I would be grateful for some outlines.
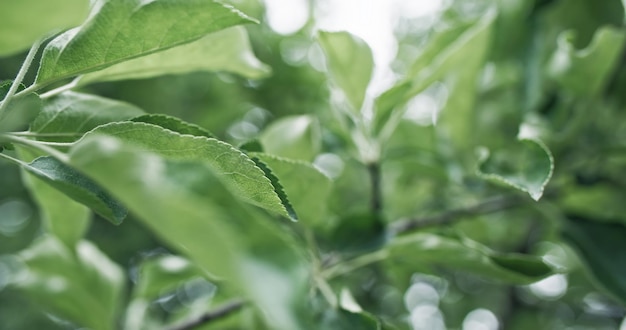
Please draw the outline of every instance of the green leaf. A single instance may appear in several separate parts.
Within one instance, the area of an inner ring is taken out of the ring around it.
[[[320,151],[321,147],[321,135],[318,121],[313,117],[307,115],[283,117],[273,122],[263,131],[259,138],[266,153],[286,158],[311,162]]]
[[[116,328],[117,314],[121,301],[125,281],[123,273],[119,266],[111,261],[91,243],[84,241],[79,242],[74,248],[70,249],[53,236],[46,235],[40,238],[29,248],[21,252],[19,256],[25,267],[17,275],[14,284],[46,309],[83,327],[96,330],[111,330]]]
[[[337,85],[344,93],[353,109],[356,113],[360,112],[372,74],[374,65],[372,53],[368,45],[361,39],[347,32],[327,32],[321,31],[318,35],[319,42],[325,54],[329,71],[333,79]]]
[[[13,99],[7,104],[5,108],[0,114],[0,133],[14,131],[20,129],[26,128],[31,121],[36,117],[41,110],[42,106],[42,102],[38,95],[34,93],[30,93],[17,99]],[[11,83],[9,81],[8,83],[0,84],[0,100],[3,100],[11,87]],[[19,89],[23,89],[22,85]]]
[[[85,0],[48,0],[44,1],[36,0],[22,0],[18,1],[0,1],[0,56],[12,54],[27,49],[37,40],[58,30],[68,28],[79,25],[87,16],[89,5],[89,1]]]
[[[263,171],[265,175],[270,181],[273,187],[276,194],[280,199],[282,203],[285,207],[288,213],[290,218],[295,221],[299,218],[298,217],[285,193],[281,184],[270,168],[262,161],[256,157],[251,157],[251,158],[259,168]]]
[[[558,47],[551,60],[548,69],[551,76],[563,87],[576,95],[596,96],[603,90],[620,58],[626,37],[626,33],[622,29],[604,27],[596,31],[593,39],[587,48],[579,50],[573,45],[575,36],[572,31],[564,32],[558,40]]]
[[[47,84],[58,80],[101,69],[123,61],[149,54],[194,41],[210,33],[232,26],[254,21],[238,11],[214,1],[204,0],[191,0],[183,1],[165,0],[145,1],[135,0],[129,1],[125,0],[95,1],[89,20],[78,28],[66,32],[49,43],[44,50],[37,78],[37,84]]]
[[[251,157],[259,159],[268,166],[278,179],[295,210],[298,215],[298,219],[306,225],[313,227],[328,224],[327,208],[327,200],[330,193],[332,182],[323,174],[308,163],[286,159],[262,153],[250,153]]]
[[[587,267],[584,267],[590,275],[595,279],[598,286],[604,289],[605,292],[614,297],[623,305],[626,306],[626,278],[623,277],[626,272],[626,256],[623,252],[626,247],[624,244],[624,237],[626,237],[626,227],[618,223],[601,223],[585,218],[573,216],[569,216],[562,229],[561,233],[566,240],[577,252],[579,256]]]
[[[554,159],[548,148],[540,141],[536,139],[521,138],[517,143],[507,145],[507,149],[498,151],[491,153],[484,148],[479,160],[478,171],[479,176],[491,181],[508,185],[520,190],[528,193],[534,200],[538,200],[542,197],[545,187],[552,177],[554,166]]]
[[[186,122],[178,118],[162,114],[148,114],[133,118],[132,117],[131,121],[136,122],[141,122],[156,125],[169,130],[182,134],[197,136],[204,136],[209,138],[213,138],[215,136],[207,130],[197,125]]]
[[[467,239],[461,241],[457,239],[426,233],[417,233],[396,238],[392,240],[386,249],[390,262],[408,269],[421,269],[424,265],[433,266],[444,266],[459,270],[470,272],[508,283],[527,284],[537,281],[552,274],[552,269],[538,257],[518,254],[505,254],[494,252],[485,247]]]
[[[113,122],[126,120],[144,114],[142,110],[130,104],[93,95],[70,92],[65,92],[44,102],[43,109],[31,124],[30,131],[37,134],[39,140],[59,142],[72,142],[77,140],[85,133],[101,125]]]
[[[77,85],[84,85],[95,82],[130,79],[140,79],[169,74],[178,74],[199,71],[218,71],[235,73],[249,79],[257,79],[262,78],[269,74],[269,68],[258,60],[252,51],[246,31],[243,27],[233,27],[218,32],[212,33],[196,41],[167,50],[120,63],[103,70],[90,73],[80,77]]]
[[[567,192],[559,201],[559,207],[569,213],[593,219],[597,221],[602,221],[606,219],[621,219],[622,223],[626,224],[626,205],[624,202],[626,199],[626,192],[621,188],[617,188],[604,184],[597,184],[597,185],[581,187],[577,186],[567,187]]]
[[[247,156],[227,143],[211,138],[200,136],[183,135],[152,124],[136,122],[121,122],[108,124],[97,128],[86,135],[106,134],[122,140],[126,143],[136,146],[144,150],[156,153],[165,158],[172,160],[201,162],[210,166],[224,183],[240,198],[245,201],[286,217],[290,216],[286,207],[274,191],[274,187],[261,169]]]
[[[139,270],[139,279],[134,291],[134,297],[144,299],[151,301],[166,293],[176,289],[186,282],[195,278],[206,276],[204,272],[193,264],[188,260],[182,257],[173,255],[165,255],[143,261]]]
[[[326,329],[353,329],[374,330],[378,330],[382,329],[379,321],[369,314],[361,312],[353,312],[340,308],[336,309],[329,309],[322,315],[321,328]]]
[[[45,156],[36,159],[29,163],[21,163],[22,168],[29,173],[35,176],[76,201],[89,207],[95,212],[115,224],[120,224],[126,216],[127,211],[123,205],[111,196],[97,184],[92,180],[76,170],[53,157]]]
[[[238,201],[213,173],[214,169],[201,159],[185,158],[173,160],[135,147],[130,143],[113,137],[92,135],[78,142],[70,151],[70,163],[86,173],[125,203],[139,219],[169,245],[176,248],[193,260],[198,266],[216,276],[232,281],[262,308],[273,329],[300,329],[300,323],[306,319],[305,313],[299,314],[300,298],[304,296],[308,279],[304,256],[297,243],[284,232],[278,224],[255,210]],[[206,143],[207,139],[197,139]]]
[[[491,27],[495,17],[494,11],[490,10],[479,20],[472,25],[463,24],[441,32],[434,37],[424,49],[412,66],[407,76],[393,87],[381,95],[375,100],[374,124],[374,131],[379,134],[384,131],[393,131],[395,124],[392,120],[389,128],[385,127],[391,119],[401,117],[405,109],[404,105],[411,99],[435,82],[451,76],[457,76],[451,79],[467,93],[472,93],[476,82],[475,76],[480,68],[491,37]],[[450,116],[469,117],[467,105],[463,105],[462,109],[456,110],[452,107]],[[459,98],[468,104],[472,103]]]
[[[90,219],[91,213],[87,207],[77,202],[45,181],[25,170],[23,174],[22,179],[25,185],[38,206],[40,216],[43,223],[45,231],[50,233],[64,243],[67,247],[74,247],[78,241],[82,238],[90,223]],[[20,159],[27,162],[30,162],[43,155],[18,146],[17,148]]]

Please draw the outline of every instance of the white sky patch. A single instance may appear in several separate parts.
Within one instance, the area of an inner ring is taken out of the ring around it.
[[[267,20],[270,27],[276,32],[283,35],[293,34],[302,28],[307,22],[309,15],[309,6],[307,0],[265,0]]]
[[[391,86],[395,79],[390,66],[397,53],[397,43],[393,34],[394,24],[402,17],[413,19],[423,19],[441,10],[446,4],[446,0],[416,0],[412,1],[400,0],[315,0],[313,4],[313,14],[315,21],[315,29],[330,31],[347,31],[363,39],[372,49],[375,65],[374,74],[367,93],[371,96],[376,96]],[[267,20],[271,28],[279,34],[287,35],[295,33],[305,25],[310,14],[308,0],[265,0]]]

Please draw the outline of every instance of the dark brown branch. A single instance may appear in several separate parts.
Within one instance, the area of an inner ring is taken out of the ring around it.
[[[390,229],[393,234],[400,234],[428,227],[447,225],[475,215],[494,213],[499,211],[516,207],[524,203],[524,199],[515,195],[513,196],[501,196],[489,199],[472,206],[451,210],[446,212],[430,216],[400,220],[390,225]]]
[[[225,317],[243,308],[246,303],[246,301],[240,299],[236,299],[228,302],[206,313],[200,317],[172,327],[168,330],[190,330],[197,327],[208,323]]]

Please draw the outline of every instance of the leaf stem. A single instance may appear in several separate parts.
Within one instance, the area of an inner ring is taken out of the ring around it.
[[[68,155],[38,141],[35,141],[16,136],[8,134],[0,134],[0,140],[4,139],[15,143],[24,145],[43,152],[54,157],[63,162],[67,162],[69,160]]]
[[[52,97],[57,95],[68,90],[70,90],[75,87],[76,87],[79,81],[78,77],[77,77],[69,83],[61,86],[55,89],[53,89],[40,95],[41,98],[44,99]]]
[[[244,307],[247,301],[240,299],[235,299],[224,304],[220,306],[215,309],[208,312],[196,319],[191,320],[172,327],[167,330],[189,330],[230,315],[235,312],[238,311]]]
[[[0,152],[0,158],[3,158],[11,162],[16,164],[17,165],[23,166],[27,165],[26,163],[20,160],[5,154]]]
[[[30,67],[35,56],[44,39],[39,39],[33,43],[24,61],[4,98],[0,104],[0,118],[2,115],[2,113],[6,108],[14,96],[23,80]]]
[[[388,257],[388,252],[383,249],[366,254],[360,256],[345,262],[340,263],[333,266],[325,270],[323,273],[324,278],[328,279],[332,279],[336,277],[344,274],[349,273],[357,269],[371,264],[379,261],[383,260]]]
[[[516,195],[500,196],[486,200],[471,206],[451,210],[435,215],[418,218],[414,218],[396,221],[390,225],[390,232],[396,235],[405,233],[428,227],[447,225],[475,215],[492,213],[522,205],[524,203],[524,199]]]

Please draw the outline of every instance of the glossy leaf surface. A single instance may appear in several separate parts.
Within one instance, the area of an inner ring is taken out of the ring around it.
[[[264,77],[270,72],[269,68],[259,61],[252,51],[245,28],[240,27],[234,27],[213,33],[193,42],[167,50],[120,63],[106,69],[80,76],[79,85],[83,85],[95,82],[131,79],[141,79],[168,74],[179,74],[200,71],[210,71],[231,72],[249,79],[256,79]]]
[[[127,215],[127,211],[123,205],[92,180],[75,169],[52,157],[47,156],[37,158],[31,162],[22,164],[23,169],[33,175],[75,200],[91,208],[92,210],[115,224],[120,224]]]
[[[30,131],[37,134],[38,139],[42,140],[60,142],[72,142],[77,140],[85,133],[101,125],[113,122],[126,120],[144,114],[142,110],[130,104],[93,95],[71,92],[65,92],[60,95],[45,101],[42,111],[31,124]]]
[[[94,2],[89,19],[80,27],[66,32],[53,40],[45,47],[36,83],[44,84],[85,73],[99,70],[120,62],[166,49],[196,40],[208,34],[235,25],[253,21],[240,12],[217,2],[204,0],[174,1],[170,0],[140,1],[113,0],[109,1],[98,0]]]
[[[211,138],[200,136],[183,135],[152,124],[137,122],[121,122],[101,126],[86,135],[106,134],[122,140],[143,150],[154,152],[167,159],[181,161],[201,162],[211,166],[219,177],[241,199],[286,217],[290,217],[289,213],[275,192],[270,180],[266,178],[262,170],[257,167],[255,163],[244,154],[227,143]]]

